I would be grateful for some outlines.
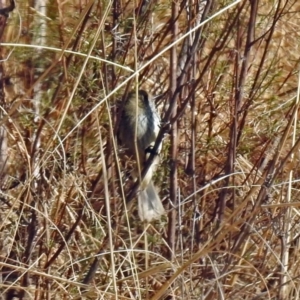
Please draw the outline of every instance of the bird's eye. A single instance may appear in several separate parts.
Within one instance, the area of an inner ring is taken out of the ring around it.
[[[146,91],[142,90],[140,90],[139,93],[140,94],[142,99],[144,102],[148,102],[148,95]]]

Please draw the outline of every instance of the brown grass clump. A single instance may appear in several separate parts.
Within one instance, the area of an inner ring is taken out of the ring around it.
[[[299,39],[300,25],[298,1],[201,1],[197,2],[173,1],[42,1],[34,7],[32,1],[1,1],[0,12],[1,61],[0,70],[0,250],[0,294],[3,299],[280,299],[300,299],[299,265],[300,261],[298,180],[300,173],[298,108],[299,104]],[[157,141],[164,139],[160,166],[155,175],[155,181],[168,214],[153,224],[141,224],[134,201],[137,188],[130,179],[131,161],[122,159],[115,135],[119,123],[117,106],[128,92],[135,88],[144,88],[156,96],[156,103],[162,118],[162,129]]]

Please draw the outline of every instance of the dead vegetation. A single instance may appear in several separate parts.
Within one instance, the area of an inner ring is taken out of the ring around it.
[[[0,292],[2,299],[274,299],[299,299],[299,205],[298,195],[299,161],[298,115],[300,4],[296,1],[200,1],[196,2],[134,1],[16,1],[3,1],[1,6],[10,10],[0,10],[1,57],[0,72],[0,267],[1,271]],[[162,119],[162,128],[158,140],[164,139],[161,163],[155,179],[168,214],[161,221],[146,225],[139,222],[134,201],[129,211],[124,211],[124,205],[136,190],[129,177],[130,162],[120,159],[114,132],[118,124],[117,105],[128,91],[139,86],[155,95]]]

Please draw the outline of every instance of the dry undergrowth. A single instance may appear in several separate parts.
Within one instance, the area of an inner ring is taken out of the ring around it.
[[[299,176],[298,97],[300,6],[296,1],[202,1],[197,2],[133,1],[72,1],[45,1],[33,7],[31,1],[17,1],[5,24],[6,14],[1,15],[0,154],[0,267],[1,271],[0,292],[2,299],[300,299],[299,260],[299,219],[298,180]],[[146,225],[139,223],[135,205],[125,214],[123,210],[125,200],[134,185],[128,176],[131,162],[119,159],[113,130],[118,123],[117,104],[128,91],[138,85],[158,96],[156,100],[163,120],[164,141],[160,167],[154,178],[168,213],[162,220]],[[2,3],[5,8],[13,0]]]

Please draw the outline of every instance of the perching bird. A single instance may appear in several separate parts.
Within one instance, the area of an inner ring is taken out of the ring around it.
[[[135,179],[139,177],[150,154],[155,143],[156,138],[159,132],[160,120],[153,102],[147,92],[143,90],[139,90],[137,94],[135,91],[130,92],[125,102],[120,122],[119,128],[118,137],[122,145],[125,147],[128,154],[134,157],[136,164],[134,175]],[[155,170],[159,160],[158,154],[162,148],[160,146],[153,161],[140,185],[138,195],[138,209],[140,220],[149,222],[158,218],[165,213],[163,206],[152,180],[152,175]]]

